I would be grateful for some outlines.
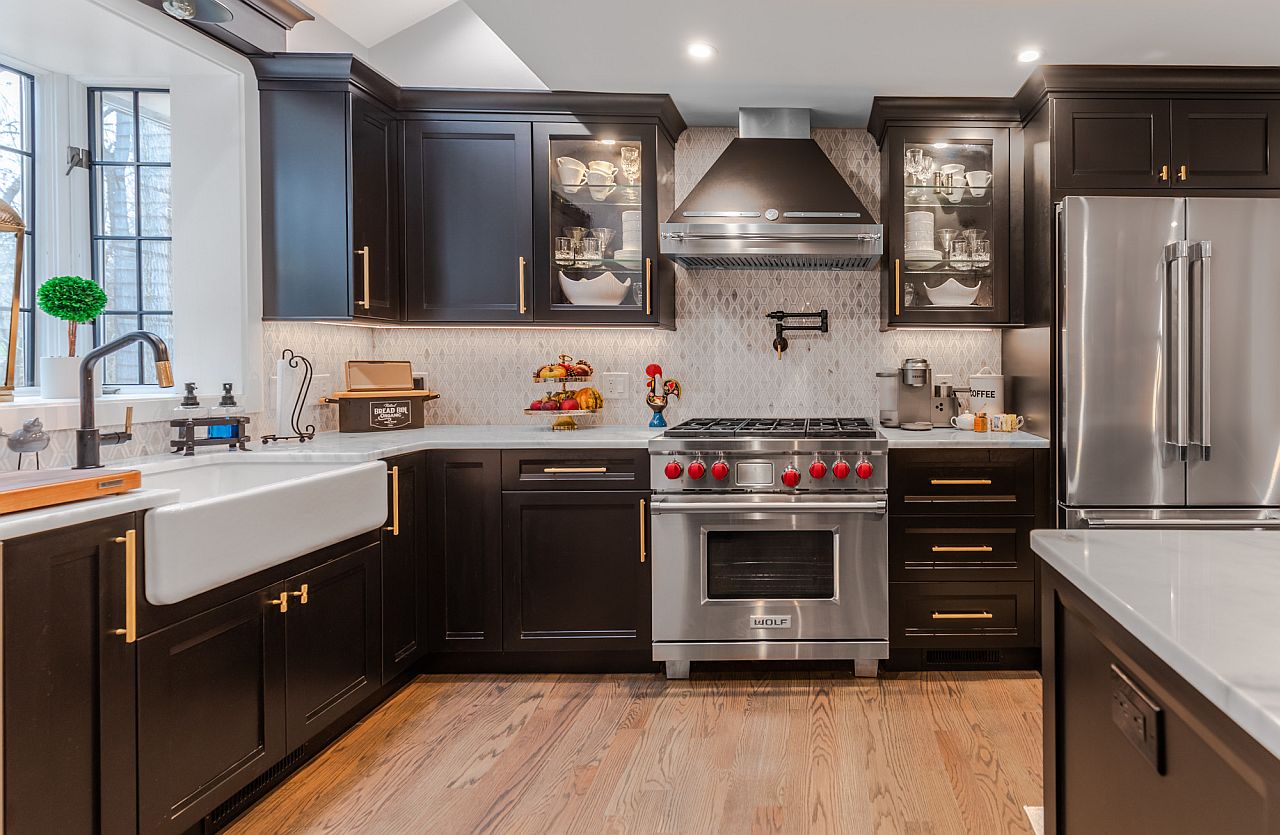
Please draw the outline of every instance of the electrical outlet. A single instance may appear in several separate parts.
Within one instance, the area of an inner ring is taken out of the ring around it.
[[[604,396],[608,398],[613,397],[621,398],[627,396],[630,383],[630,373],[626,372],[605,372],[603,376],[604,384]]]

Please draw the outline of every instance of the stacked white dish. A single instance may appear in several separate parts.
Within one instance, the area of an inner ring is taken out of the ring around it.
[[[637,260],[641,257],[643,230],[642,212],[637,210],[622,211],[622,221],[623,229],[622,246],[615,251],[614,258],[618,260]]]
[[[933,248],[934,236],[934,214],[930,211],[907,211],[905,215],[905,229],[904,258],[913,269],[928,269],[938,265],[942,259],[942,252]]]

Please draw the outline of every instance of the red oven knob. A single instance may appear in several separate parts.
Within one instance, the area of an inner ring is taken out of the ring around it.
[[[835,462],[832,467],[832,473],[836,479],[842,480],[848,477],[851,472],[851,467],[847,462],[841,459]]]
[[[667,478],[674,480],[679,478],[684,470],[678,461],[673,460],[666,465],[664,469],[664,472]]]
[[[862,459],[856,466],[855,470],[858,477],[865,480],[870,478],[874,471],[873,465],[865,459]]]
[[[723,480],[728,477],[730,470],[729,466],[726,461],[721,460],[714,463],[711,468],[711,475],[717,480]]]
[[[784,485],[789,488],[794,488],[799,485],[801,478],[800,473],[793,467],[789,466],[782,472],[781,479]]]
[[[696,480],[700,479],[706,474],[706,467],[701,460],[696,460],[688,466],[687,474],[690,478]]]
[[[809,473],[814,479],[819,480],[823,478],[827,472],[827,466],[822,460],[815,460],[809,468]]]

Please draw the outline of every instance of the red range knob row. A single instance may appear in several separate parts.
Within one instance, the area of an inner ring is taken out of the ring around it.
[[[788,466],[783,472],[781,476],[782,483],[789,488],[794,488],[798,486],[801,480],[801,475],[794,467]]]
[[[812,478],[819,480],[825,477],[827,470],[827,466],[822,460],[815,460],[809,468],[809,473]]]
[[[677,461],[672,460],[664,467],[664,473],[668,479],[678,479],[681,475],[683,471],[682,465]]]
[[[701,460],[696,460],[688,466],[687,474],[691,479],[698,480],[704,476],[707,468]]]
[[[858,477],[865,480],[870,478],[874,471],[873,465],[865,459],[864,459],[856,465],[855,471]]]
[[[730,470],[729,466],[726,461],[721,460],[714,463],[711,468],[711,475],[717,480],[723,480],[728,477]]]
[[[832,473],[836,479],[844,480],[851,474],[851,467],[845,460],[837,460],[832,467]]]

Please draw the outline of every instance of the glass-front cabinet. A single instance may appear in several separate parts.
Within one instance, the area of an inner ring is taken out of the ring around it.
[[[888,131],[883,149],[888,161],[882,168],[889,174],[884,187],[887,269],[883,318],[887,326],[931,325],[988,326],[1010,323],[1010,232],[1009,129],[999,128],[893,128]]]
[[[674,306],[670,294],[672,266],[660,262],[658,251],[658,222],[671,211],[670,200],[659,200],[662,194],[670,195],[673,164],[670,143],[659,141],[659,129],[651,124],[543,123],[534,124],[535,242],[532,287],[535,320],[587,324],[658,324]]]

